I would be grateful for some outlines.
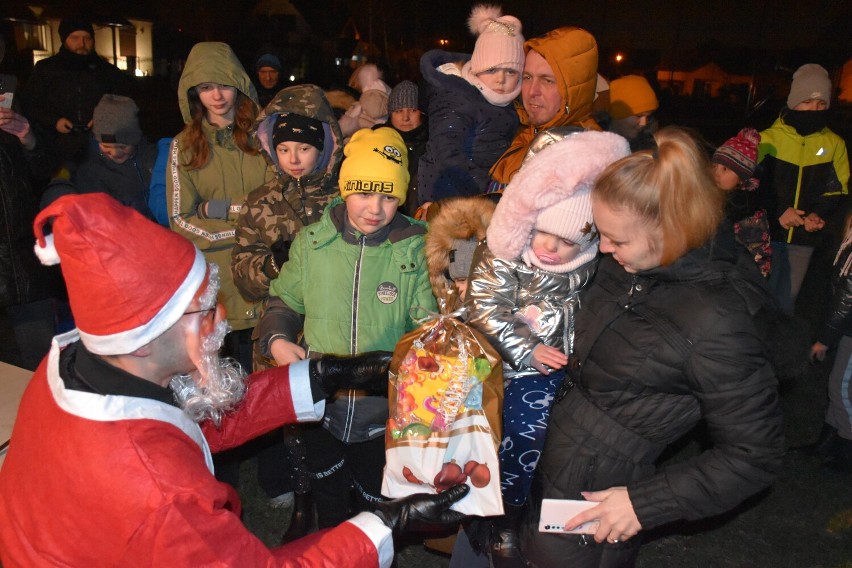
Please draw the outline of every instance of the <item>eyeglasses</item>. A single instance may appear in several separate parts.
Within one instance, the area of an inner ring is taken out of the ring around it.
[[[184,312],[183,315],[202,314],[201,318],[202,320],[207,319],[211,319],[215,312],[216,308],[214,305],[214,307]]]

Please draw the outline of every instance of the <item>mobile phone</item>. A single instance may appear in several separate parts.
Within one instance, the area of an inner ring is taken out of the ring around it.
[[[583,534],[593,534],[598,530],[599,520],[593,520],[586,523],[569,531],[564,531],[564,524],[574,516],[600,503],[596,502],[577,500],[543,499],[541,509],[539,532],[545,532]]]
[[[14,95],[17,85],[17,78],[15,75],[7,74],[0,74],[0,93],[5,99],[0,100],[0,107],[5,108],[11,108]]]

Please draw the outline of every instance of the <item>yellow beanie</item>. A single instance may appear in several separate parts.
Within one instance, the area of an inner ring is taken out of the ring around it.
[[[637,75],[629,75],[613,80],[610,84],[610,98],[609,115],[614,120],[620,120],[643,113],[655,111],[659,106],[656,94],[646,79]]]
[[[397,197],[401,206],[405,202],[409,181],[407,148],[400,134],[392,128],[382,127],[374,130],[365,128],[358,130],[344,147],[345,158],[342,163],[339,175],[339,186],[341,195],[344,199],[354,193],[380,193]]]

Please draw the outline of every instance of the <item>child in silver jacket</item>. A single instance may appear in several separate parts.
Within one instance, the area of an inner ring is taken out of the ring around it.
[[[590,194],[594,181],[607,165],[629,154],[629,145],[623,137],[611,133],[584,131],[568,135],[532,156],[506,188],[487,230],[487,241],[477,249],[468,290],[471,314],[469,323],[485,335],[503,357],[505,375],[503,441],[500,449],[501,483],[507,514],[497,536],[501,549],[511,548],[517,514],[526,499],[545,436],[551,403],[564,378],[573,351],[574,315],[579,306],[578,294],[592,279],[597,264],[598,238],[593,222]]]

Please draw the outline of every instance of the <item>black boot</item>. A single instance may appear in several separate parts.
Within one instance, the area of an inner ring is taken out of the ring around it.
[[[837,432],[836,428],[826,423],[824,423],[818,439],[814,443],[794,448],[795,450],[812,456],[826,458],[835,454],[837,444],[840,439]]]
[[[835,447],[835,451],[824,464],[828,468],[844,473],[852,473],[852,440],[850,440],[838,437]]]
[[[296,493],[294,507],[293,515],[289,526],[282,538],[281,544],[285,544],[303,537],[318,530],[316,516],[313,505],[313,501],[309,492],[307,493]]]
[[[520,521],[523,506],[509,505],[504,503],[504,516],[495,518],[492,524],[491,545],[490,549],[493,568],[519,568],[524,566],[520,553],[519,544]]]

